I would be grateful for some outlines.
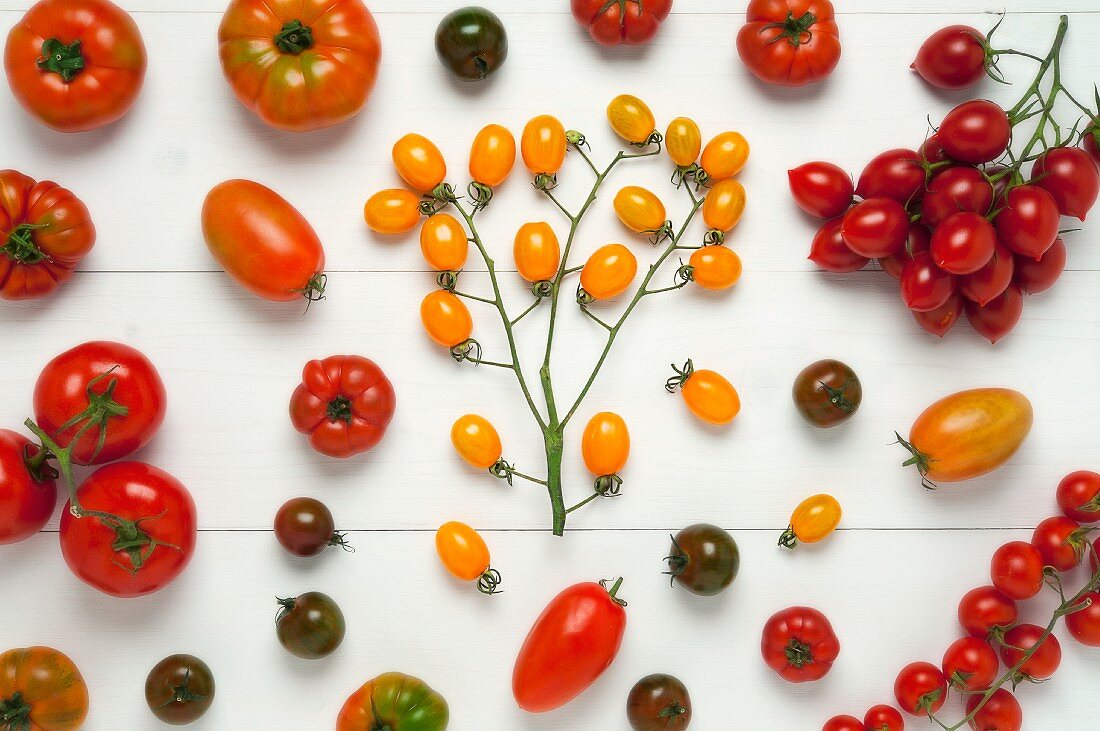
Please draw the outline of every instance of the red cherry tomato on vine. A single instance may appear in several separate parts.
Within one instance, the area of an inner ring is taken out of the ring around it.
[[[997,654],[985,640],[972,637],[963,637],[951,644],[945,652],[942,662],[942,671],[951,686],[961,691],[978,691],[985,690],[996,680],[1000,665]]]
[[[969,591],[961,600],[958,609],[958,616],[960,624],[969,635],[982,639],[988,639],[993,635],[1010,627],[1016,623],[1018,618],[1018,609],[1015,601],[1005,596],[993,586],[984,586]]]
[[[920,326],[927,331],[942,338],[946,333],[950,331],[957,321],[963,310],[962,298],[954,291],[943,305],[928,311],[911,311],[911,313]]]
[[[1015,258],[1012,252],[998,242],[991,258],[984,266],[972,273],[960,278],[959,283],[959,291],[966,298],[984,306],[1004,292],[1012,282],[1015,271]]]
[[[926,662],[913,662],[903,668],[899,673],[895,681],[894,688],[895,697],[902,710],[912,715],[923,716],[939,711],[947,699],[948,691],[947,679],[938,667]]]
[[[850,715],[843,715],[833,717],[826,722],[822,728],[822,731],[866,731],[865,725],[858,719]]]
[[[381,369],[372,360],[354,355],[338,355],[319,360],[311,360],[303,367],[302,380],[291,395],[290,412],[292,424],[299,433],[306,434],[313,449],[327,456],[345,458],[371,449],[382,439],[393,416],[396,403],[392,385]]]
[[[47,465],[43,464],[33,470],[30,461],[40,451],[27,438],[11,430],[0,429],[0,545],[15,543],[27,539],[42,529],[52,515],[57,501],[57,489]]]
[[[975,714],[975,710],[983,698],[981,694],[971,696],[967,701],[966,707],[967,715],[974,714],[969,723],[970,728],[976,731],[1021,731],[1023,718],[1021,706],[1013,694],[1005,688],[999,688],[992,694],[987,702]]]
[[[773,615],[764,626],[762,634],[761,650],[765,663],[786,680],[793,683],[799,683],[818,680],[828,673],[840,652],[840,644],[827,618],[820,612],[812,608],[795,606],[785,609]]]
[[[1067,256],[1065,244],[1061,238],[1057,238],[1052,246],[1037,259],[1029,256],[1016,256],[1014,263],[1014,280],[1026,294],[1036,294],[1047,290],[1059,279],[1065,267]]]
[[[808,258],[821,269],[837,273],[846,273],[856,271],[863,268],[870,259],[853,252],[845,242],[841,234],[841,227],[845,218],[842,215],[825,222],[818,230],[812,241]]]
[[[1060,572],[1072,570],[1080,564],[1087,549],[1087,534],[1077,522],[1067,517],[1058,516],[1045,519],[1035,528],[1031,541],[1040,553],[1045,566],[1049,566]]]
[[[975,29],[964,25],[952,25],[935,32],[922,44],[911,67],[928,83],[941,89],[962,89],[977,83],[986,73],[987,60],[985,36]]]
[[[1023,308],[1023,293],[1017,285],[1010,285],[1001,295],[981,306],[977,303],[968,299],[964,302],[967,318],[974,330],[994,344],[1010,332],[1020,320]]]
[[[1012,541],[1001,546],[994,553],[991,562],[991,580],[995,587],[1007,597],[1020,601],[1032,598],[1040,592],[1044,583],[1044,568],[1043,557],[1032,544],[1022,541]]]
[[[906,244],[892,255],[879,259],[879,263],[883,270],[896,279],[900,279],[905,266],[917,253],[930,250],[931,235],[928,228],[918,223],[910,223]]]
[[[791,193],[797,205],[808,214],[821,218],[832,218],[845,212],[852,203],[854,186],[848,173],[838,166],[827,162],[816,161],[803,164],[788,171],[788,180]]]
[[[571,10],[576,21],[587,29],[592,38],[601,45],[608,46],[623,44],[635,45],[649,42],[656,34],[661,24],[670,13],[673,0],[576,0],[571,0]]]
[[[895,200],[880,197],[866,199],[855,205],[844,215],[841,227],[841,235],[848,247],[857,254],[870,258],[879,258],[888,256],[900,250],[906,242],[909,231],[909,218],[903,206]]]
[[[934,262],[930,251],[916,253],[902,270],[900,291],[903,300],[909,309],[915,311],[932,311],[944,305],[955,291],[956,283],[955,276],[939,268]]]
[[[873,707],[866,712],[863,722],[868,731],[904,731],[904,720],[899,711],[888,705],[882,704]]]
[[[938,134],[934,133],[927,137],[917,150],[918,158],[927,163],[937,163],[947,161],[948,157],[939,139]]]
[[[1053,676],[1060,664],[1061,656],[1060,643],[1053,634],[1040,641],[1045,629],[1033,624],[1019,624],[1007,631],[1000,647],[1001,657],[1006,667],[1013,668],[1023,659],[1023,655],[1038,644],[1038,649],[1022,664],[1017,673],[1022,679],[1032,681],[1044,680]]]
[[[862,198],[886,197],[896,201],[904,206],[922,197],[925,184],[925,172],[920,163],[917,153],[912,150],[904,148],[898,148],[881,153],[870,161],[860,174],[855,190],[856,194]]]
[[[980,214],[969,212],[959,212],[951,215],[936,227],[932,235],[930,249],[934,261],[938,267],[953,274],[961,275],[972,274],[987,264],[993,256],[997,243],[996,235],[993,226]]]
[[[978,169],[970,166],[949,167],[936,173],[931,180],[921,202],[921,223],[934,228],[950,216],[961,211],[968,211],[983,215],[989,212],[994,199],[993,187]]]
[[[1100,120],[1093,120],[1093,123],[1083,132],[1081,144],[1083,149],[1088,153],[1096,164],[1100,167]]]
[[[823,79],[833,72],[840,59],[841,47],[832,4],[829,0],[751,0],[746,11],[746,23],[739,31],[737,37],[737,49],[742,62],[760,81],[785,86],[800,86]]]
[[[1079,470],[1066,475],[1060,482],[1056,491],[1057,502],[1065,515],[1078,523],[1092,523],[1100,521],[1100,476],[1097,472],[1086,470]]]
[[[1001,209],[994,221],[999,240],[1016,253],[1038,260],[1053,244],[1058,237],[1060,213],[1053,197],[1045,190],[1035,185],[1024,184],[1010,189],[1005,196]]]
[[[1095,162],[1084,149],[1074,147],[1060,147],[1047,150],[1036,159],[1032,172],[1031,182],[1047,191],[1054,199],[1062,215],[1076,217],[1083,221],[1100,195],[1100,173]]]
[[[1065,616],[1065,623],[1071,635],[1078,642],[1087,646],[1100,647],[1100,593],[1093,591],[1082,596],[1080,603],[1073,607],[1082,607]]]
[[[949,156],[962,162],[978,164],[992,161],[1004,153],[1011,139],[1011,125],[1005,111],[993,102],[985,100],[972,100],[958,105],[945,116],[937,132],[938,141]]]

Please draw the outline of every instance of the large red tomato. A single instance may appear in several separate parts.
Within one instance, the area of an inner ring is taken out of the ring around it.
[[[296,430],[307,435],[311,446],[317,451],[328,456],[343,458],[371,449],[382,439],[395,411],[395,395],[392,385],[381,369],[372,360],[356,355],[344,355],[309,361],[303,369],[302,382],[293,392],[290,403],[290,417]]]
[[[5,50],[5,70],[14,95],[27,111],[45,125],[62,132],[80,132],[95,129],[118,120],[129,110],[141,90],[146,70],[146,52],[139,30],[129,15],[108,0],[40,0],[9,33]]]
[[[827,618],[820,612],[812,608],[795,606],[778,612],[769,619],[762,632],[761,651],[766,664],[787,681],[797,683],[819,680],[828,673],[840,650],[840,644]]]
[[[379,32],[371,14],[361,0],[231,0],[218,31],[219,50],[223,71],[240,102],[271,126],[288,131],[301,132],[335,125],[356,115],[365,103],[374,85],[381,53]]]
[[[551,600],[529,632],[521,648],[514,667],[512,683],[513,695],[520,708],[535,713],[553,710],[573,700],[597,680],[612,663],[620,648],[626,624],[625,604],[614,596],[622,582],[620,578],[609,591],[601,583],[585,582],[568,587]]]
[[[574,18],[587,29],[592,38],[602,45],[610,46],[622,44],[645,44],[656,35],[660,25],[670,13],[673,0],[571,0],[571,8]]]
[[[764,82],[786,86],[800,86],[823,79],[833,71],[840,59],[841,49],[832,3],[827,0],[751,0],[746,12],[746,23],[737,34],[737,49],[742,61],[757,78]]]
[[[52,514],[57,500],[57,491],[52,471],[44,463],[35,464],[34,458],[40,451],[23,436],[7,429],[0,429],[0,545],[18,542],[30,537],[42,529]]]
[[[0,170],[0,298],[16,300],[40,297],[50,293],[71,277],[75,267],[91,250],[95,242],[96,232],[87,209],[81,201],[69,191],[50,181],[37,182],[15,170]]]
[[[60,523],[60,539],[63,557],[74,575],[102,592],[119,597],[133,597],[157,591],[171,582],[186,568],[193,554],[197,535],[196,508],[191,495],[183,485],[167,472],[142,462],[127,461],[100,467],[76,491],[85,518],[72,515],[72,502],[67,504]]]

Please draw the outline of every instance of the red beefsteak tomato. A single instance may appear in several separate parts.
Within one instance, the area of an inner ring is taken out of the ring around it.
[[[800,86],[826,78],[838,64],[841,54],[838,28],[834,18],[833,4],[828,0],[751,0],[746,13],[746,23],[737,34],[737,47],[741,60],[758,79],[767,83],[788,86]]]
[[[307,435],[311,446],[318,452],[331,457],[345,458],[371,449],[382,439],[395,411],[395,394],[391,382],[374,362],[364,357],[352,355],[340,355],[307,362],[303,370],[302,382],[293,392],[290,403],[290,417],[296,430]]]
[[[762,632],[761,651],[766,664],[787,681],[797,683],[819,680],[829,672],[840,651],[840,644],[829,621],[820,611],[807,607],[795,606],[778,612],[769,619]]]
[[[672,0],[571,0],[571,10],[576,21],[586,28],[593,39],[605,46],[624,44],[634,45],[647,43],[655,36],[661,24],[671,12]]]

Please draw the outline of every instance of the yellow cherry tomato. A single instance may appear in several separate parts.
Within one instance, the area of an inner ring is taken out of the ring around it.
[[[739,181],[728,179],[714,184],[707,193],[703,203],[702,210],[704,222],[712,231],[726,232],[735,227],[743,215],[746,204],[746,193],[744,187]]]
[[[561,168],[566,154],[566,140],[565,129],[559,120],[549,115],[539,115],[530,120],[524,128],[521,138],[521,151],[525,166],[533,175],[553,175]]]
[[[364,218],[369,228],[377,233],[388,234],[404,233],[412,229],[420,219],[420,197],[406,189],[386,189],[376,193],[369,198],[364,207]]]
[[[644,144],[649,140],[655,131],[655,120],[652,111],[641,99],[629,94],[623,94],[612,99],[607,108],[607,117],[612,128],[621,138],[633,144]]]
[[[594,415],[587,424],[582,435],[582,456],[589,471],[598,477],[615,475],[625,467],[629,455],[630,439],[626,423],[621,416],[611,412],[601,412]]]
[[[628,228],[637,233],[655,233],[663,229],[667,220],[665,207],[658,197],[647,189],[637,186],[627,186],[618,191],[614,199],[614,209],[621,222]]]
[[[815,543],[822,540],[835,530],[841,519],[842,513],[841,506],[835,498],[827,494],[819,494],[810,497],[801,502],[793,512],[789,527],[779,538],[779,545],[788,548],[794,548],[797,543]]]
[[[423,325],[430,338],[440,345],[451,348],[461,345],[469,340],[472,332],[472,319],[468,309],[462,301],[451,292],[444,290],[435,290],[426,296],[422,301],[420,312]]]
[[[502,451],[502,444],[498,433],[491,423],[479,415],[467,414],[458,418],[454,423],[451,430],[452,444],[460,456],[473,467],[481,469],[489,469],[501,459]]]
[[[708,245],[694,251],[689,259],[688,265],[691,269],[691,279],[701,288],[709,290],[722,290],[732,287],[740,278],[742,271],[742,263],[737,254],[727,247],[722,245]]]
[[[469,170],[472,180],[490,187],[495,187],[504,182],[513,168],[516,156],[516,145],[514,137],[508,129],[498,124],[490,124],[483,128],[476,136],[472,144],[469,159]]]
[[[739,132],[727,131],[719,134],[709,141],[703,150],[700,164],[710,181],[719,181],[727,179],[735,175],[742,170],[748,159],[750,150],[748,142]]]
[[[630,250],[620,244],[609,244],[600,248],[590,256],[583,267],[580,276],[581,289],[594,300],[602,300],[614,297],[626,290],[634,279],[637,271],[637,260]]]
[[[397,140],[392,149],[392,159],[397,172],[410,187],[423,192],[431,191],[445,179],[447,169],[445,161],[439,149],[428,139],[420,134],[410,133]]]
[[[713,424],[722,425],[730,423],[738,414],[741,406],[739,396],[736,390],[725,377],[712,370],[694,368],[693,362],[689,359],[682,369],[674,368],[676,374],[666,382],[666,389],[671,392],[679,386],[684,401],[692,413],[703,421]]]
[[[469,242],[465,231],[459,221],[451,215],[441,212],[428,217],[423,223],[420,233],[420,243],[423,255],[428,264],[438,271],[457,271],[463,267],[467,259]]]
[[[514,241],[514,259],[520,276],[532,283],[549,280],[556,276],[560,261],[560,252],[559,241],[551,227],[545,222],[530,222],[522,225],[516,233]]]
[[[451,521],[444,524],[437,530],[435,542],[437,552],[443,565],[452,575],[461,580],[468,581],[476,580],[479,591],[490,595],[495,592],[500,583],[500,574],[490,567],[490,556],[488,548],[481,536],[469,525],[456,521]]]
[[[678,167],[689,167],[695,163],[699,155],[701,147],[701,133],[699,127],[692,119],[685,117],[677,117],[670,122],[667,128],[665,136],[665,144],[668,155]]]

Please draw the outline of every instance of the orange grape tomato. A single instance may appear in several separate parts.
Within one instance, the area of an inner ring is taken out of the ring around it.
[[[504,182],[513,168],[516,156],[516,145],[514,137],[508,129],[498,124],[489,124],[478,133],[472,143],[469,160],[469,172],[473,180],[486,186],[495,187]]]
[[[416,133],[410,133],[397,140],[392,149],[392,157],[395,168],[404,181],[411,187],[422,192],[431,191],[445,179],[447,168],[443,156],[435,144],[425,137]]]
[[[666,150],[669,156],[678,167],[688,167],[695,163],[700,153],[701,147],[701,133],[699,127],[692,119],[685,117],[677,117],[670,122],[666,130],[665,139]]]
[[[465,230],[457,219],[449,214],[440,212],[428,217],[422,225],[420,233],[420,242],[423,255],[428,264],[438,271],[456,271],[461,269],[467,260],[469,243]]]
[[[738,255],[726,246],[722,245],[708,245],[694,251],[689,259],[689,265],[692,269],[692,279],[701,288],[709,290],[722,290],[732,287],[740,278],[742,271],[742,264]]]
[[[364,217],[369,229],[382,234],[397,234],[406,232],[412,229],[420,219],[419,196],[404,189],[386,189],[376,193],[369,198],[364,207]]]
[[[426,331],[433,341],[445,347],[452,348],[469,340],[472,332],[472,320],[469,310],[461,300],[451,292],[444,290],[434,290],[423,299],[420,310],[422,322]]]
[[[551,175],[556,173],[561,167],[565,158],[567,141],[564,128],[561,122],[551,115],[540,115],[533,118],[526,124],[521,137],[521,152],[526,168],[534,175],[546,174]]]
[[[726,232],[735,227],[743,215],[746,203],[746,193],[742,184],[735,180],[722,180],[711,187],[706,196],[702,208],[704,222],[710,229],[722,232]]]
[[[735,175],[742,170],[746,163],[750,152],[749,143],[739,132],[727,131],[719,134],[709,141],[703,150],[700,165],[712,181],[719,181],[727,179]]]
[[[630,439],[626,423],[621,416],[611,412],[601,412],[594,415],[587,424],[582,435],[582,455],[586,466],[593,475],[602,476],[617,474],[625,467],[629,455]]]
[[[615,196],[613,206],[620,221],[628,228],[637,233],[655,232],[662,229],[667,219],[664,205],[654,193],[640,186],[624,186]]]
[[[781,544],[792,548],[795,542],[814,543],[821,541],[835,530],[842,518],[842,510],[839,502],[833,496],[826,494],[817,494],[805,499],[797,506],[792,514],[788,531],[781,536]]]
[[[580,277],[581,286],[593,299],[600,300],[614,297],[626,290],[634,279],[637,271],[637,260],[630,250],[620,244],[609,244],[600,248],[589,257],[582,270]]]
[[[456,521],[451,521],[440,526],[435,537],[436,550],[444,566],[452,575],[461,580],[468,581],[476,580],[489,569],[490,561],[490,553],[484,540],[470,525]]]
[[[556,276],[560,261],[560,250],[558,238],[547,222],[530,222],[522,225],[516,233],[514,241],[514,259],[520,276],[532,283],[549,280]]]
[[[690,411],[700,419],[711,424],[722,425],[730,423],[738,415],[741,405],[737,391],[727,379],[713,370],[700,369],[692,371],[681,385],[682,396]]]
[[[612,99],[607,108],[607,117],[612,128],[621,138],[633,144],[641,144],[647,142],[655,130],[655,120],[652,111],[641,99],[629,94],[622,94]]]
[[[451,427],[452,444],[458,453],[467,463],[476,468],[489,469],[501,459],[502,445],[498,432],[489,421],[478,415],[468,413],[458,418]]]

